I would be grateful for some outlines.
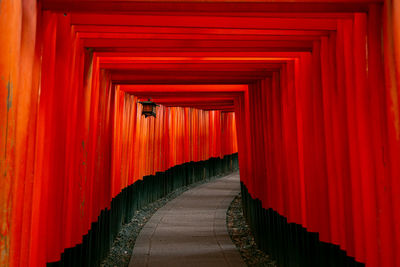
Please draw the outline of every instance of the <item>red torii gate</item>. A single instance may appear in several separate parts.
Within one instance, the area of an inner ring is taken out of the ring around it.
[[[134,122],[135,98],[151,96],[163,105],[218,110],[206,113],[173,107],[174,120],[170,121],[176,143],[188,127],[181,118],[203,121],[198,131],[204,133],[211,128],[216,140],[204,137],[206,148],[196,160],[236,152],[234,126],[237,130],[241,178],[252,197],[260,200],[265,209],[272,209],[292,222],[318,233],[321,241],[338,245],[357,260],[371,266],[400,266],[400,117],[400,9],[398,1],[360,0],[345,1],[337,0],[262,1],[190,2],[81,1],[65,0],[21,1],[3,0],[0,4],[0,153],[0,170],[4,178],[0,179],[0,264],[14,266],[41,266],[46,262],[57,261],[64,249],[78,244],[100,212],[120,190],[144,175],[193,159],[173,157],[182,153],[178,145],[171,145],[170,164],[146,165],[151,155],[136,166],[122,160],[121,142],[129,136],[126,121]],[[157,129],[159,137],[163,128],[160,121],[142,121],[139,127]],[[230,134],[221,145],[220,123],[211,124],[210,119],[224,122]],[[157,137],[138,134],[137,138],[144,138],[151,144]],[[132,166],[122,172],[116,171],[121,164]],[[188,150],[193,154],[193,144],[186,140]],[[75,224],[80,226],[79,231],[71,231]],[[112,181],[110,192],[106,181]]]

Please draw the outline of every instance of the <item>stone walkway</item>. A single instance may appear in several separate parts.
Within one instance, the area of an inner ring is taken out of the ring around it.
[[[226,211],[232,200],[240,191],[239,178],[239,173],[234,173],[206,184],[201,185],[186,192],[168,203],[157,211],[142,229],[136,241],[129,267],[136,266],[194,266],[218,267],[229,266],[246,266],[239,253],[228,234],[226,226]]]

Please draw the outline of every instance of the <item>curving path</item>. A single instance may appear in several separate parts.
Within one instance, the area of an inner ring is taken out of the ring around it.
[[[167,204],[156,212],[143,228],[136,241],[129,267],[138,266],[204,266],[208,267],[241,266],[246,266],[235,246],[232,242],[226,228],[226,211],[233,198],[240,192],[239,176],[237,172],[199,186],[187,191]]]

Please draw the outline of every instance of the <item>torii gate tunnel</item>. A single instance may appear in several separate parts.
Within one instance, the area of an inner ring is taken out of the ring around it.
[[[234,0],[218,1],[40,0],[0,0],[0,266],[96,265],[105,254],[122,223],[132,217],[133,210],[191,181],[235,169],[238,157],[245,211],[260,247],[272,255],[281,266],[400,266],[400,0]],[[156,118],[141,116],[141,101],[150,98],[158,104]]]

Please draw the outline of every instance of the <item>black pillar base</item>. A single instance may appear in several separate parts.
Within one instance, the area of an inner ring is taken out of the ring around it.
[[[195,162],[191,162],[175,166],[164,172],[159,172],[155,175],[147,176],[122,190],[111,202],[111,208],[102,210],[97,221],[91,224],[91,228],[83,238],[82,243],[74,247],[65,249],[61,256],[61,261],[48,263],[47,266],[69,266],[74,267],[99,266],[110,250],[112,244],[122,225],[130,221],[133,217],[135,212],[148,204],[157,200],[177,189],[208,178],[229,173],[238,170],[238,156],[236,152],[235,154],[225,156],[223,159],[217,158],[212,158],[205,161]]]
[[[309,267],[358,267],[365,266],[365,264],[357,262],[353,257],[347,256],[345,251],[341,250],[339,246],[320,241],[318,233],[308,232],[305,228],[298,224],[292,223],[288,223],[286,218],[272,209],[265,210],[262,206],[260,200],[252,198],[245,185],[241,182],[241,189],[244,215],[253,233],[256,242],[260,250],[264,251],[276,260],[279,267],[287,267],[285,266],[296,267],[300,266]]]

